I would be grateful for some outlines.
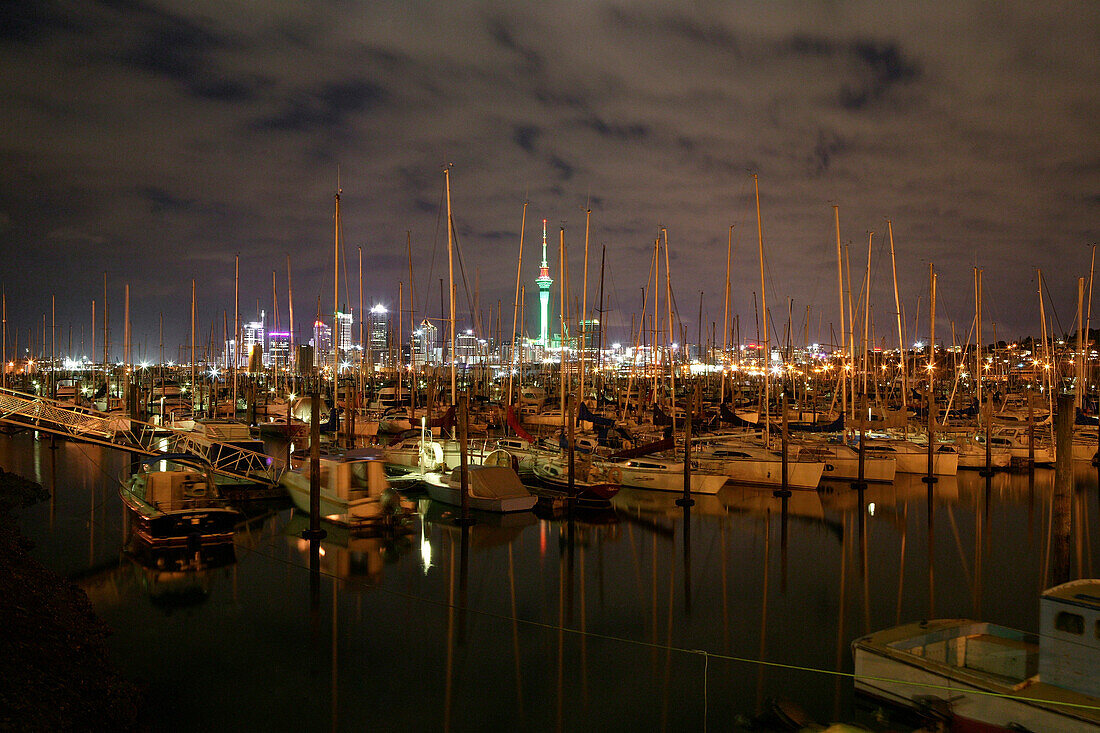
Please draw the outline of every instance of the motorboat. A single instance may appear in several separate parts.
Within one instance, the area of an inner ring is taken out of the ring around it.
[[[124,504],[135,520],[135,533],[150,543],[188,545],[230,540],[242,515],[222,499],[209,464],[190,454],[166,454],[147,458],[129,479],[120,483],[119,494]]]
[[[852,643],[856,691],[902,706],[926,709],[934,703],[948,712],[959,730],[1094,731],[1100,727],[1100,613],[1100,579],[1082,579],[1060,585],[1043,592],[1040,599],[1040,632],[1035,634],[968,619],[939,619],[906,624],[858,638]]]
[[[375,523],[391,523],[403,510],[399,497],[390,485],[380,451],[372,448],[360,448],[321,456],[319,463],[319,483],[320,515],[323,519],[340,525],[357,526]],[[298,509],[308,514],[310,510],[310,494],[311,462],[307,460],[284,473],[281,481]]]
[[[523,485],[514,469],[504,466],[487,466],[467,465],[467,504],[469,508],[481,511],[502,513],[528,511],[535,505],[537,498]],[[428,472],[424,476],[429,496],[436,501],[456,506],[462,504],[462,468],[458,467],[448,473]]]
[[[621,470],[621,486],[668,491],[684,491],[684,462],[671,459],[664,459],[651,456],[643,456],[612,464]],[[727,483],[728,475],[700,470],[693,464],[690,481],[690,493],[715,494]]]

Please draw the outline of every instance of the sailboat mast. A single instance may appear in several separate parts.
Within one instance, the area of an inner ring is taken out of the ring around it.
[[[670,415],[672,430],[676,430],[675,409],[676,404],[675,381],[675,359],[673,347],[673,340],[675,336],[675,330],[672,318],[671,289],[669,258],[667,236],[667,229],[663,226],[660,231],[664,240],[666,285],[666,317],[670,376]]]
[[[444,168],[446,196],[447,218],[448,261],[450,304],[449,310],[450,322],[450,365],[451,405],[457,405],[457,393],[455,347],[456,341],[455,306],[453,268],[453,227],[451,201],[449,181],[449,166]]]
[[[729,319],[730,279],[731,254],[732,250],[732,234],[735,225],[731,224],[729,228],[727,248],[727,257],[724,294],[723,341],[722,359],[723,363],[722,376],[720,390],[720,403],[725,402],[725,390],[729,369],[728,351]]]
[[[764,440],[766,444],[770,436],[769,426],[770,400],[769,386],[770,344],[767,316],[766,285],[765,286],[764,265],[763,235],[758,183],[758,176],[754,172],[753,177],[758,228],[758,248],[760,268],[761,290],[761,298],[763,317],[764,364],[763,368],[764,388],[764,409],[762,410],[764,418]]]
[[[197,391],[195,349],[196,327],[195,321],[196,319],[196,284],[194,279],[192,279],[191,298],[191,314],[190,345],[191,349],[190,368],[191,390],[191,397],[192,407],[194,407]]]
[[[587,208],[586,213],[583,272],[582,283],[582,306],[579,325],[580,337],[580,383],[579,400],[584,401],[586,396],[585,387],[585,375],[587,339],[587,290],[590,222],[591,209]]]
[[[517,264],[517,273],[515,287],[515,294],[513,306],[513,324],[511,340],[512,352],[509,357],[512,367],[509,371],[507,405],[514,405],[513,383],[516,370],[518,344],[517,331],[520,296],[523,246],[526,212],[528,202],[524,201],[521,217],[521,228],[518,251]]]
[[[289,335],[289,351],[287,359],[287,363],[288,369],[292,359],[297,363],[297,355],[295,352],[295,326],[293,306],[293,297],[291,271],[291,266],[289,254],[286,255],[287,266],[288,288],[289,322],[288,327]],[[298,365],[299,371],[301,371],[301,365]]]
[[[975,267],[975,303],[976,335],[975,370],[976,390],[975,397],[980,407],[982,399],[982,357],[983,349],[982,326],[982,269]]]
[[[905,352],[905,346],[902,327],[902,319],[896,272],[896,263],[891,221],[887,220],[888,233],[890,248],[894,295],[898,334],[899,354],[899,362],[901,374],[902,392],[902,403],[903,411],[908,398],[907,370]]]
[[[340,197],[342,189],[339,184],[334,199],[334,306],[332,340],[333,344],[333,370],[332,374],[333,402],[334,408],[338,399],[339,343],[340,345],[339,330],[339,268],[340,230]]]

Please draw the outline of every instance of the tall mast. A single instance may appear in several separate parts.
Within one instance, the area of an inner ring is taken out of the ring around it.
[[[334,202],[334,308],[332,337],[333,345],[333,370],[332,374],[333,384],[333,407],[338,399],[339,342],[339,264],[340,236],[340,197],[342,190],[338,182],[338,186]]]
[[[764,424],[764,440],[766,444],[770,436],[769,423],[770,401],[769,384],[770,354],[770,343],[767,319],[767,307],[764,268],[763,234],[758,185],[758,176],[754,172],[753,176],[758,227],[758,245],[760,268],[761,290],[761,300],[763,316],[764,363],[763,371],[764,383],[764,407],[762,411],[765,419]]]
[[[975,367],[976,399],[980,407],[982,399],[982,355],[983,349],[982,326],[982,269],[974,267],[975,279],[975,292],[976,346]]]
[[[586,215],[584,253],[584,269],[582,281],[582,308],[579,322],[580,338],[580,387],[579,398],[582,402],[586,398],[585,385],[585,359],[587,343],[587,288],[589,245],[589,230],[591,209],[587,208]]]
[[[676,402],[675,389],[675,359],[673,349],[673,341],[675,334],[675,330],[672,318],[671,289],[669,259],[667,236],[667,229],[662,226],[661,231],[664,241],[666,285],[666,311],[667,317],[666,321],[668,332],[667,331],[670,377],[670,415],[672,430],[676,430],[675,409]]]
[[[292,359],[297,365],[297,355],[295,352],[295,323],[293,313],[293,294],[292,287],[291,266],[289,254],[286,255],[287,266],[288,288],[289,321],[288,330],[290,334],[289,339],[289,351],[287,361],[288,369]]]
[[[236,419],[238,392],[238,375],[240,360],[239,299],[239,255],[235,255],[234,300],[234,311],[233,354],[232,372],[233,380],[231,419]]]
[[[565,311],[567,303],[567,298],[565,274],[565,258],[564,227],[561,227],[559,233],[559,269],[561,274],[560,291],[560,319],[559,324],[560,332],[559,347],[560,363],[559,390],[563,432],[566,427],[566,379],[565,356],[566,332],[566,318]]]
[[[902,320],[899,295],[897,282],[895,252],[892,231],[892,222],[887,220],[891,259],[891,263],[898,335],[899,353],[899,361],[902,385],[902,403],[903,411],[908,399],[907,367],[906,365],[905,346],[902,327]],[[839,251],[839,236],[838,238],[838,253]]]
[[[658,349],[657,345],[659,328],[658,323],[658,307],[659,301],[660,241],[659,237],[655,239],[654,258],[653,303],[653,325],[654,337],[652,342],[653,362],[653,368],[654,372],[653,381],[653,394],[654,400],[656,403],[658,392],[660,374],[658,364]]]
[[[192,408],[194,409],[197,391],[195,354],[196,320],[196,284],[194,279],[192,279],[191,298],[191,314],[190,343],[191,351],[190,364],[191,396]]]
[[[362,246],[357,246],[358,254],[358,340],[360,348],[356,382],[357,392],[361,394],[363,390],[363,373],[366,366],[364,359],[363,342],[363,331],[364,321],[363,298],[362,255]]]
[[[509,371],[507,405],[514,405],[513,388],[513,380],[516,369],[518,343],[517,330],[519,310],[522,265],[523,243],[525,228],[526,210],[529,202],[524,201],[521,217],[521,229],[519,241],[517,264],[517,271],[513,309],[513,323],[511,339],[512,352],[509,357],[512,367]],[[544,242],[545,240],[545,222],[544,224]]]
[[[453,227],[449,178],[449,166],[444,168],[446,196],[447,218],[448,258],[450,304],[449,308],[450,324],[450,359],[451,405],[457,405],[457,391],[455,347],[456,342],[455,305],[453,269]]]
[[[726,274],[725,278],[724,299],[723,336],[723,345],[722,356],[723,362],[722,377],[720,389],[720,403],[725,401],[725,388],[729,370],[728,352],[729,312],[730,286],[730,274],[732,243],[732,234],[735,225],[731,224],[729,228],[727,250]]]

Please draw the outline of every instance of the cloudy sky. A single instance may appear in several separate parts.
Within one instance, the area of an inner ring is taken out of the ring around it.
[[[839,206],[842,241],[850,244],[853,289],[860,289],[872,229],[872,304],[876,333],[894,340],[894,306],[885,220],[892,219],[900,292],[911,338],[927,335],[928,264],[939,273],[938,335],[968,332],[973,314],[972,269],[984,267],[988,336],[1009,337],[1039,331],[1037,267],[1049,287],[1048,316],[1061,332],[1075,328],[1076,278],[1087,275],[1100,212],[1100,5],[1093,3],[749,3],[581,2],[419,3],[82,1],[6,3],[0,13],[0,242],[10,331],[39,328],[55,293],[60,341],[89,339],[91,300],[101,309],[106,272],[114,340],[121,339],[122,287],[129,282],[136,348],[154,357],[162,313],[169,359],[187,339],[191,279],[197,280],[200,342],[233,310],[233,256],[240,254],[242,315],[272,309],[272,271],[276,272],[281,325],[286,325],[287,255],[291,259],[298,330],[332,307],[333,196],[339,176],[348,304],[358,305],[358,251],[362,247],[364,301],[396,307],[399,280],[408,294],[407,231],[412,246],[415,319],[439,313],[439,277],[446,277],[446,231],[441,218],[444,166],[450,163],[453,210],[467,285],[458,284],[462,325],[470,324],[467,288],[486,313],[500,301],[510,325],[523,204],[528,201],[523,267],[531,325],[542,218],[548,219],[555,280],[558,232],[564,226],[573,296],[581,298],[585,210],[591,208],[589,299],[595,301],[601,248],[606,246],[605,291],[612,339],[624,341],[650,268],[654,238],[666,227],[676,303],[690,342],[696,338],[701,290],[704,331],[721,327],[727,236],[733,224],[732,304],[744,336],[755,336],[754,299],[760,296],[752,173],[759,177],[769,311],[782,333],[790,306],[795,333],[825,342],[838,313],[833,205]]]

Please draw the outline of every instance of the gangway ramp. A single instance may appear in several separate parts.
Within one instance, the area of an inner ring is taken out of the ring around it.
[[[286,469],[285,463],[266,454],[244,449],[229,443],[216,441],[188,432],[133,419],[120,414],[100,412],[36,395],[0,387],[0,422],[128,451],[153,456],[169,453],[189,453],[206,460],[217,474],[242,480],[276,486]]]

